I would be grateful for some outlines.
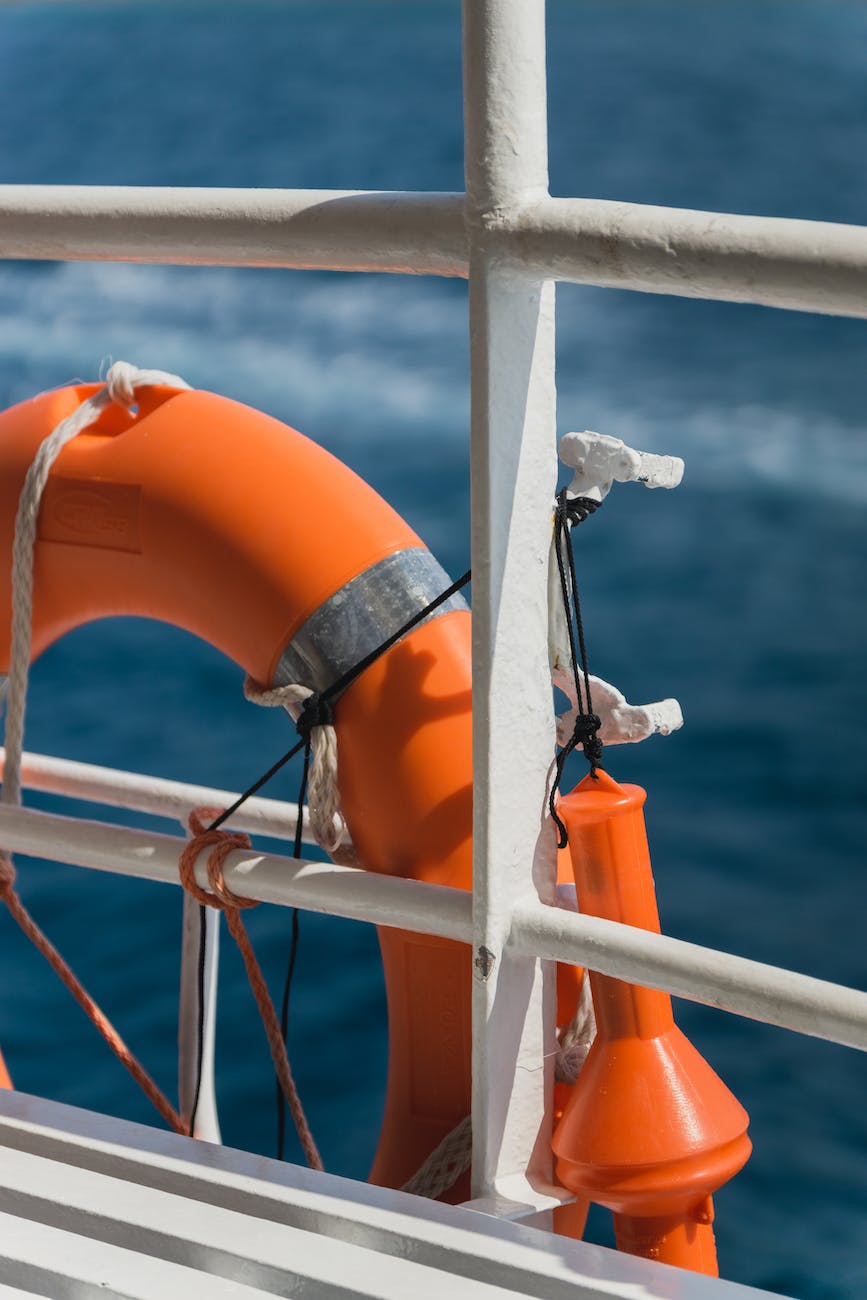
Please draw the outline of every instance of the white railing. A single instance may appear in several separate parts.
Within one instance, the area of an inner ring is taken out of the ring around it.
[[[10,258],[390,272],[468,278],[469,248],[465,195],[456,193],[319,190],[267,190],[90,186],[0,186],[0,255]],[[604,200],[542,197],[485,215],[486,245],[499,257],[542,278],[679,296],[711,298],[853,317],[867,317],[867,228],[842,224],[678,209]]]
[[[867,993],[708,948],[575,912],[574,891],[564,888],[558,906],[543,905],[531,894],[513,910],[506,946],[518,953],[584,965],[630,982],[665,989],[680,997],[813,1036],[867,1051]],[[228,857],[224,875],[232,891],[245,898],[430,934],[470,944],[473,936],[472,898],[464,891],[338,865],[266,853],[237,851]],[[183,837],[0,805],[0,841],[14,852],[61,860],[71,865],[178,885],[178,858],[187,841]],[[185,822],[189,811],[197,805],[228,806],[237,796],[228,791],[39,755],[24,755],[23,778],[26,788]],[[254,796],[225,825],[276,839],[294,840],[298,805]],[[195,872],[202,887],[207,889],[206,850],[201,855]]]
[[[470,290],[474,616],[474,894],[266,855],[233,857],[227,880],[242,895],[446,935],[486,947],[496,958],[476,971],[473,1024],[474,1204],[495,1206],[497,1193],[532,1174],[534,1185],[551,1182],[550,1154],[538,1139],[549,1111],[554,1034],[553,960],[564,960],[839,1042],[867,1048],[867,994],[554,907],[553,837],[538,835],[554,734],[547,661],[547,568],[551,501],[556,480],[553,279],[857,316],[867,315],[867,229],[823,223],[693,212],[548,195],[543,0],[464,0],[466,195],[61,187],[0,187],[0,256],[295,267],[467,276]],[[94,867],[177,881],[178,837],[63,819],[27,810],[1,810],[0,840],[10,848]],[[225,802],[225,793],[30,757],[24,776],[32,786],[173,816],[197,802]],[[270,834],[293,834],[293,807],[254,799],[234,824]],[[524,1182],[526,1204],[548,1204]]]

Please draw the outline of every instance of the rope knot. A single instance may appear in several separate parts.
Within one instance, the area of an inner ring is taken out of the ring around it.
[[[572,748],[580,744],[593,772],[601,763],[603,748],[603,744],[598,734],[602,724],[599,715],[592,713],[578,714],[575,720],[572,736]]]
[[[599,508],[602,502],[590,497],[569,497],[566,489],[563,489],[557,498],[559,511],[564,520],[568,522],[570,526],[575,526],[583,522]]]
[[[293,1077],[279,1020],[239,909],[256,906],[255,900],[240,898],[229,890],[223,878],[223,867],[227,855],[237,849],[250,849],[250,839],[246,834],[224,831],[216,823],[227,816],[226,810],[201,806],[191,810],[188,823],[192,836],[179,858],[179,875],[184,888],[202,905],[213,907],[225,913],[227,928],[238,946],[261,1017],[281,1091],[290,1108],[308,1164],[321,1171],[323,1164],[305,1116]],[[199,853],[205,848],[212,848],[206,864],[211,893],[200,888],[195,878],[195,865]]]
[[[199,807],[191,811],[188,822],[192,837],[182,852],[179,861],[179,873],[182,885],[200,904],[226,911],[257,906],[255,900],[243,898],[233,893],[225,882],[224,873],[225,862],[229,854],[237,850],[249,850],[252,846],[248,835],[207,826],[205,822],[217,820],[224,813],[222,809]],[[207,860],[207,872],[210,891],[200,888],[195,876],[195,866],[200,853],[207,848],[212,848]]]
[[[321,694],[313,693],[306,698],[302,704],[295,722],[296,729],[300,737],[306,741],[310,738],[313,728],[324,726],[333,726],[334,720],[333,706],[330,700]]]
[[[583,745],[595,738],[602,724],[599,716],[594,713],[587,713],[577,715],[574,725],[573,736],[576,742]]]
[[[132,364],[124,361],[116,361],[110,368],[105,379],[105,386],[111,402],[127,407],[134,405],[136,400],[135,382],[139,375],[139,368]]]

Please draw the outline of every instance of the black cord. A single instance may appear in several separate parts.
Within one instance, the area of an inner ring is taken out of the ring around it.
[[[204,1035],[205,1017],[204,1012],[206,953],[205,931],[206,921],[206,907],[201,903],[198,910],[199,916],[199,937],[197,959],[197,995],[198,999],[197,1016],[197,1066],[195,1090],[190,1115],[189,1136],[194,1136],[194,1126],[198,1108],[202,1079],[202,1072],[204,1052]]]
[[[372,651],[317,696],[320,701],[332,702],[342,694],[364,671],[432,613],[471,581],[471,570],[467,570],[464,574],[413,616],[379,646]]]
[[[299,939],[299,908],[293,908],[292,914],[290,950],[281,1006],[281,1034],[285,1045],[288,1037],[289,1006],[291,989],[297,955]],[[297,816],[293,856],[297,859],[301,856],[304,811],[311,755],[311,724],[305,735],[303,764],[297,802]],[[286,1102],[279,1078],[275,1076],[277,1113],[277,1159],[284,1159]],[[311,695],[305,703],[302,713],[317,696]]]
[[[549,811],[558,831],[558,848],[564,848],[568,842],[567,829],[556,810],[556,799],[566,762],[571,753],[580,745],[590,765],[591,775],[595,777],[597,769],[601,765],[602,743],[598,735],[602,720],[593,712],[587,653],[574,556],[572,528],[583,522],[598,509],[601,502],[585,497],[570,498],[564,488],[557,498],[554,528],[554,541],[562,599],[569,639],[570,661],[576,692],[576,717],[572,733],[557,755],[549,799]]]
[[[287,1043],[288,1033],[290,995],[298,950],[299,936],[299,908],[293,908],[292,913],[291,943],[281,1008],[281,1031],[284,1043]],[[279,1078],[276,1083],[277,1119],[277,1158],[283,1161],[285,1140],[285,1117],[286,1105]]]
[[[303,749],[304,758],[293,855],[300,858],[303,823],[303,805],[309,769],[312,728],[318,725],[330,724],[333,720],[333,703],[364,671],[432,613],[471,581],[471,569],[464,574],[404,623],[401,627],[322,692],[313,693],[304,701],[295,724],[300,737],[299,741],[254,782],[205,829],[216,830]],[[198,967],[197,1077],[190,1123],[190,1136],[193,1134],[201,1087],[204,1055],[205,907],[200,908]],[[284,997],[288,1026],[288,997],[297,946],[297,918],[293,923],[293,939]],[[278,1124],[283,1124],[282,1094]]]

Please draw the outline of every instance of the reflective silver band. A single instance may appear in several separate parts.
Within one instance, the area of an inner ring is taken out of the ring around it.
[[[415,548],[391,554],[353,579],[336,592],[307,619],[283,653],[275,670],[273,685],[301,684],[319,692],[332,684],[450,586],[451,580],[431,553],[426,548]],[[462,595],[458,593],[436,609],[430,618],[468,607]]]

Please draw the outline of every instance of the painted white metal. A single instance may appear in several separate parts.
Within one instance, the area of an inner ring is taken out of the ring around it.
[[[218,1117],[215,1078],[215,1059],[220,923],[220,912],[210,908],[202,908],[190,895],[185,894],[183,900],[178,1027],[178,1093],[180,1113],[189,1126],[195,1111],[194,1137],[218,1144],[221,1140]],[[199,981],[199,963],[202,938],[204,945],[201,995]],[[203,1011],[201,1049],[199,1039],[200,1003]]]
[[[550,1212],[560,1206],[572,1203],[577,1199],[563,1186],[556,1184],[545,1184],[537,1177],[520,1174],[498,1177],[496,1194],[474,1198],[461,1203],[462,1208],[514,1222],[521,1222],[546,1231],[551,1231],[551,1219]]]
[[[474,438],[473,470],[474,838],[474,1196],[495,1195],[497,1179],[529,1168],[531,1175],[550,1182],[550,1133],[541,1118],[552,1079],[554,1012],[552,974],[534,958],[505,951],[513,907],[534,881],[546,899],[554,886],[554,837],[540,825],[553,746],[552,700],[547,669],[547,588],[545,569],[550,539],[550,499],[554,484],[553,285],[539,285],[483,262],[470,281]]]
[[[574,962],[630,982],[663,989],[683,998],[863,1050],[867,1050],[867,993],[787,970],[603,919],[542,906],[533,900],[515,908],[511,941],[520,951],[537,953],[550,959]]]
[[[231,890],[243,897],[442,936],[469,943],[472,937],[471,896],[465,891],[380,875],[355,868],[255,852],[238,851],[227,858],[224,875]],[[13,852],[45,857],[75,865],[179,885],[178,857],[186,842],[182,838],[82,819],[62,817],[26,809],[0,808],[0,843]],[[197,860],[196,879],[207,889],[206,851]]]
[[[30,1294],[41,1294],[55,1300],[101,1300],[108,1295],[114,1300],[187,1300],[202,1293],[201,1287],[206,1278],[208,1300],[256,1300],[267,1294],[256,1287],[249,1287],[148,1255],[145,1251],[121,1249],[106,1242],[94,1241],[90,1236],[59,1230],[29,1218],[0,1212],[0,1268],[4,1277]]]
[[[522,264],[560,280],[648,292],[752,303],[818,313],[860,317],[867,315],[867,227],[822,222],[699,211],[581,198],[547,198],[509,215],[502,238],[502,251]]]
[[[31,1153],[6,1149],[3,1154],[3,1200],[27,1225],[37,1223],[36,1236],[57,1228],[83,1242],[97,1262],[105,1246],[129,1252],[131,1270],[140,1254],[189,1271],[188,1295],[221,1293],[220,1282],[240,1288],[240,1295],[319,1295],[348,1300],[352,1297],[441,1300],[446,1284],[451,1295],[493,1300],[516,1295],[513,1289],[442,1274],[442,1270],[385,1253],[372,1259],[364,1245],[322,1237],[302,1227],[250,1216],[165,1189],[143,1186],[123,1177],[62,1165]],[[137,1286],[132,1271],[126,1286]]]
[[[235,801],[238,793],[33,753],[24,752],[22,766],[22,783],[27,788],[167,818],[185,824],[190,811],[200,805],[226,808]],[[280,839],[294,840],[297,822],[297,804],[253,796],[225,824],[227,828]],[[302,838],[304,843],[314,844],[308,818],[305,814]],[[6,754],[0,746],[0,780]]]
[[[499,263],[488,246],[487,228],[500,212],[547,192],[547,145],[544,5],[523,0],[464,0],[465,163],[470,260],[471,473],[472,502],[474,791],[473,1196],[496,1197],[499,1179],[518,1176],[552,1182],[550,1140],[555,1018],[553,971],[533,956],[506,950],[513,906],[535,880],[543,897],[551,898],[554,886],[553,836],[541,835],[540,812],[545,807],[547,771],[553,750],[553,711],[547,671],[547,562],[555,481],[554,285]]]
[[[212,265],[248,265],[465,276],[470,268],[462,194],[452,193],[65,186],[0,186],[0,257]],[[484,224],[492,252],[536,276],[631,290],[754,303],[790,309],[858,317],[867,316],[867,228],[843,224],[676,209],[603,200],[546,197],[544,180],[529,179],[526,197],[509,185],[493,198],[481,176],[484,166],[474,166],[468,216],[470,224]],[[468,158],[477,146],[488,152],[488,170],[499,179],[506,176],[514,107],[508,88],[502,93],[503,108],[487,122],[478,107],[481,93],[474,83],[467,116],[480,123],[468,145]],[[482,5],[473,40],[477,51],[488,19]],[[503,57],[520,61],[521,51],[502,38]],[[539,115],[524,102],[521,112]]]
[[[313,268],[465,276],[467,261],[462,194],[295,190],[2,185],[0,189],[0,257],[63,260],[127,261],[167,264],[224,265]]]
[[[536,954],[545,960],[574,962],[635,983],[663,988],[675,995],[867,1051],[867,993],[646,931],[527,900],[526,888],[523,898],[513,903],[505,942],[522,960]],[[225,875],[230,888],[241,896],[471,942],[473,934],[470,896],[464,891],[368,873],[359,869],[265,854],[237,852],[228,857]],[[12,851],[178,885],[177,860],[185,841],[177,837],[15,808],[0,808],[0,841]],[[196,869],[199,882],[206,885],[203,854]]]
[[[70,1243],[91,1270],[104,1255],[112,1279],[136,1287],[135,1272],[119,1273],[118,1252],[146,1263],[158,1253],[169,1283],[186,1275],[191,1296],[213,1296],[258,1294],[301,1294],[312,1297],[451,1297],[478,1300],[520,1296],[564,1300],[772,1300],[767,1293],[685,1272],[560,1237],[553,1252],[547,1235],[488,1216],[232,1150],[197,1143],[162,1130],[147,1128],[15,1093],[0,1094],[0,1166],[4,1171],[3,1209],[45,1246]],[[4,1220],[0,1262],[16,1250]],[[33,1262],[60,1271],[66,1260],[55,1256]],[[52,1295],[90,1296],[90,1289],[46,1291]],[[110,1293],[153,1296],[153,1290],[119,1290]]]

